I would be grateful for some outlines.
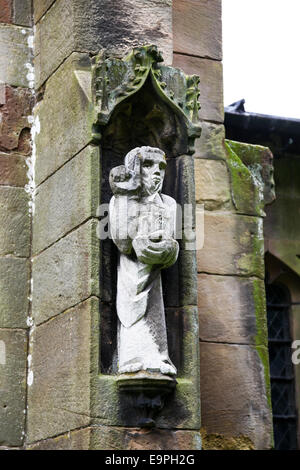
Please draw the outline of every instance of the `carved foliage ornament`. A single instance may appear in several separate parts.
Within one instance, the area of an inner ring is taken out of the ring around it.
[[[198,100],[200,93],[198,86],[200,81],[199,77],[195,75],[187,76],[179,69],[163,65],[163,59],[161,54],[154,45],[135,48],[124,59],[112,58],[104,59],[101,53],[97,56],[93,70],[93,88],[98,117],[97,124],[103,126],[107,124],[116,106],[139,91],[145,83],[149,76],[154,90],[161,100],[171,108],[172,112],[184,121],[189,141],[189,147],[186,153],[190,154],[194,152],[193,147],[194,139],[202,134],[198,118],[198,113],[200,106]],[[95,138],[99,140],[102,135],[96,133]]]

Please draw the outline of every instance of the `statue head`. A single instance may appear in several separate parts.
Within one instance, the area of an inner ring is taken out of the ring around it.
[[[132,150],[126,155],[124,164],[128,172],[135,171],[139,168],[141,183],[141,192],[144,197],[161,191],[164,179],[166,164],[166,160],[165,153],[160,149],[147,146],[142,147],[139,147]]]
[[[124,165],[112,168],[110,172],[109,179],[111,188],[114,194],[132,195],[132,197],[149,196],[161,191],[164,179],[166,164],[166,160],[165,153],[160,149],[147,146],[139,147],[132,150],[125,156]]]

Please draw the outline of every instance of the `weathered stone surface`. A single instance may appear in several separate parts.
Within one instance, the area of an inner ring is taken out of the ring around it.
[[[22,445],[24,434],[25,416],[24,412],[25,408],[26,388],[26,367],[27,345],[27,336],[25,331],[19,330],[0,329],[0,430],[0,446],[18,446]]]
[[[12,0],[0,0],[0,22],[3,23],[11,23],[12,21]]]
[[[202,272],[216,274],[234,274],[252,276],[256,276],[264,279],[264,250],[263,227],[262,219],[258,217],[243,216],[227,212],[217,211],[212,212],[206,211],[204,218],[204,247],[197,252],[198,272]]]
[[[200,119],[213,121],[222,123],[224,119],[223,96],[223,89],[222,66],[221,62],[212,60],[188,56],[175,53],[173,60],[173,66],[181,68],[186,74],[195,74],[200,76],[200,100],[201,108],[199,114]]]
[[[225,208],[230,208],[231,204],[230,185],[229,176],[226,163],[222,161],[199,159],[195,159],[194,166],[195,164],[195,179],[196,201],[198,203],[204,204],[205,209],[210,210]]]
[[[199,381],[199,377],[195,370],[194,365],[199,363],[197,353],[195,353],[193,359],[183,372],[189,374],[188,368],[193,369],[194,375],[190,379],[186,376],[182,378],[177,378],[177,382],[175,394],[171,394],[167,399],[164,407],[157,417],[156,422],[158,428],[169,429],[183,429],[192,430],[200,428],[201,421],[200,416]],[[132,413],[132,405],[124,398],[120,399],[120,396],[116,380],[118,376],[108,375],[99,375],[94,377],[91,402],[92,404],[93,425],[130,426],[134,427],[138,426],[138,418],[136,413]],[[184,347],[184,352],[198,349],[198,341],[188,335]],[[176,413],[174,415],[174,409],[176,409]]]
[[[80,50],[75,43],[73,0],[66,2],[56,1],[51,9],[49,9],[46,15],[42,17],[36,26],[35,39],[35,49],[34,51],[35,57],[34,61],[36,78],[35,87],[38,89],[44,82],[72,52]],[[65,93],[66,87],[62,87]]]
[[[28,203],[28,195],[23,188],[5,187],[0,187],[0,217],[1,221],[0,228],[0,256],[7,255],[21,256],[24,257],[29,256],[30,250],[30,223]]]
[[[90,444],[91,428],[87,427],[79,430],[69,432],[60,436],[54,438],[50,438],[28,446],[27,449],[30,450],[90,450]]]
[[[92,295],[99,295],[99,282],[98,278],[99,264],[99,241],[96,235],[97,220],[90,220],[68,235],[41,253],[33,259],[33,280],[34,292],[32,304],[33,317],[38,324],[67,309],[84,300]]]
[[[13,23],[19,25],[25,26],[29,26],[29,28],[32,24],[32,4],[31,0],[13,0],[13,12],[14,10],[13,19]]]
[[[168,347],[161,277],[161,270],[175,264],[179,250],[179,245],[175,238],[176,210],[176,200],[161,192],[165,174],[166,156],[162,149],[146,146],[131,149],[124,158],[124,165],[112,167],[109,180],[113,195],[109,204],[109,212],[110,228],[113,240],[119,252],[119,262],[117,272],[116,310],[118,317],[118,373],[158,370],[163,374],[177,375],[177,370],[168,359]],[[160,242],[153,241],[150,235],[159,229],[163,236]],[[136,193],[136,184],[138,177],[141,185],[140,193],[133,199],[132,194]],[[147,273],[139,267],[141,262],[147,264]],[[132,176],[126,182],[122,181],[124,173]],[[135,209],[135,216],[127,216],[131,209]],[[127,233],[121,234],[125,226]],[[142,194],[147,194],[150,198],[145,198]],[[127,200],[124,208],[124,196]],[[133,227],[135,234],[130,233]],[[160,200],[160,208],[156,202]]]
[[[155,429],[123,428],[104,426],[96,426],[70,432],[55,438],[45,440],[29,446],[28,449],[33,450],[130,450],[201,450],[201,440],[200,433],[196,431],[178,431]]]
[[[201,428],[201,432],[202,448],[204,450],[255,450],[253,443],[250,438],[243,436],[234,436],[236,437],[225,436],[221,434],[214,433],[208,434],[204,428]]]
[[[90,97],[86,95],[89,89],[89,84],[86,89],[81,87],[81,80],[86,79],[88,84],[90,67],[90,60],[87,54],[73,53],[53,76],[49,79],[43,99],[36,108],[36,118],[39,122],[40,131],[36,136],[36,147],[37,151],[36,170],[36,184],[40,184],[45,178],[51,174],[89,143],[92,139],[92,126],[94,109]]]
[[[92,216],[96,216],[97,208],[100,202],[99,198],[100,184],[100,162],[99,151],[97,147],[88,146],[75,157],[49,178],[37,189],[35,201],[35,214],[33,228],[33,252],[37,253],[51,244],[67,233],[76,226],[81,224],[87,219]]]
[[[272,437],[272,425],[271,410],[268,405],[267,388],[265,380],[265,370],[260,358],[260,353],[252,346],[209,343],[200,343],[201,359],[201,389],[202,411],[202,424],[208,434],[217,433],[227,436],[244,436],[250,439],[256,449],[267,449],[271,447]]]
[[[97,450],[201,450],[201,441],[200,434],[196,431],[178,431],[155,429],[125,428],[113,428],[103,426],[92,428],[91,443],[91,448]]]
[[[110,54],[122,55],[134,47],[146,44],[156,44],[165,54],[166,63],[170,64],[172,60],[172,2],[168,0],[150,0],[145,3],[143,0],[123,0],[122,2],[109,0],[82,2],[82,0],[69,0],[68,2],[56,1],[41,20],[37,23],[36,40],[36,56],[37,88],[41,85],[73,51],[82,51],[96,53],[103,48]]]
[[[89,424],[90,420],[90,382],[93,375],[97,374],[98,368],[98,356],[91,353],[98,331],[98,299],[92,298],[84,302],[46,323],[35,328],[31,337],[31,350],[32,360],[30,368],[32,382],[28,389],[28,438],[29,442],[40,440]]]
[[[30,90],[22,88],[14,88],[10,86],[4,86],[3,95],[2,99],[4,102],[0,109],[1,122],[0,135],[0,150],[4,151],[15,151],[25,155],[29,154],[31,150],[30,131],[31,126],[28,120],[28,117],[31,113],[33,102],[33,96]]]
[[[275,199],[274,182],[273,156],[269,149],[265,147],[226,140],[225,145],[227,153],[227,162],[230,173],[232,197],[233,202],[237,212],[246,214],[265,216],[264,206],[271,203]]]
[[[26,328],[26,322],[28,307],[29,284],[30,268],[28,260],[10,257],[0,258],[0,327],[5,328]]]
[[[31,29],[9,25],[2,25],[0,27],[0,81],[8,84],[12,86],[28,87],[29,83],[28,74],[30,70],[29,65],[31,61],[31,50],[28,45],[28,37],[32,35]]]
[[[202,130],[201,137],[195,140],[195,158],[221,159],[226,160],[226,154],[224,142],[225,136],[225,129],[223,125],[210,123],[209,122],[201,121]]]
[[[229,146],[238,156],[251,172],[254,175],[260,180],[263,185],[263,196],[265,205],[270,204],[275,200],[274,166],[273,168],[273,155],[269,148],[264,146],[238,142],[226,139],[225,146],[229,145]]]
[[[267,337],[266,314],[264,294],[264,281],[252,278],[248,279],[235,276],[218,276],[202,274],[198,276],[198,301],[199,323],[199,333],[200,339],[204,341],[246,344],[253,344],[267,346]]]
[[[221,13],[221,0],[173,0],[173,19],[174,51],[177,52],[206,58],[207,57],[220,60],[222,59],[222,36]]]
[[[34,20],[35,23],[41,18],[56,0],[33,0]]]
[[[24,187],[27,182],[27,176],[26,176],[28,168],[26,164],[24,156],[0,153],[0,185],[7,185],[11,186]]]

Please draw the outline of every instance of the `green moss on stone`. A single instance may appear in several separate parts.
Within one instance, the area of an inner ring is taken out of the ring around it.
[[[256,448],[250,438],[242,435],[236,436],[225,436],[221,434],[215,433],[208,433],[204,428],[201,429],[202,445],[203,450],[253,450]]]
[[[256,321],[256,326],[255,347],[260,359],[264,369],[264,375],[266,394],[267,402],[270,409],[272,411],[271,391],[270,376],[268,345],[267,315],[266,310],[266,303],[264,283],[258,279],[253,279],[253,286],[254,310]],[[273,445],[273,434],[271,437],[272,447]]]
[[[237,211],[244,214],[265,215],[263,211],[264,204],[262,188],[262,185],[257,176],[257,172],[253,173],[243,162],[231,147],[231,141],[225,141],[225,147],[227,151],[227,162],[230,173],[231,181],[231,192],[233,203]]]

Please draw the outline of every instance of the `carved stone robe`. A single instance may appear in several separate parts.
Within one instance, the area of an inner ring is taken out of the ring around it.
[[[119,320],[118,335],[118,355],[119,373],[140,370],[148,370],[159,371],[163,373],[176,374],[176,370],[169,357],[168,351],[166,326],[162,290],[161,276],[160,271],[164,266],[158,264],[152,265],[144,263],[138,260],[132,244],[132,239],[130,235],[125,239],[118,238],[125,215],[118,205],[117,197],[113,196],[110,202],[110,228],[112,237],[120,252],[118,267],[117,294],[117,312]],[[162,230],[167,238],[174,238],[176,223],[176,203],[174,199],[166,195],[156,193],[140,202],[134,201],[127,203],[135,205],[135,212],[137,216],[132,218],[128,217],[129,224],[135,224],[136,233],[142,238],[157,230]],[[164,364],[168,365],[169,372],[163,371]],[[178,256],[178,245],[176,241],[177,252],[174,259]],[[175,372],[170,372],[171,368]]]

